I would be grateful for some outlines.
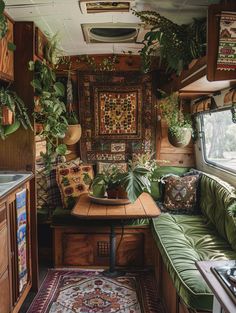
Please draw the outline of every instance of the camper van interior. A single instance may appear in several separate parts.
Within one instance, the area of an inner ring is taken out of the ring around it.
[[[0,313],[236,313],[236,0],[0,0]]]

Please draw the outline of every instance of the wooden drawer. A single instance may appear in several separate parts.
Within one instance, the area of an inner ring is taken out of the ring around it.
[[[109,234],[89,234],[63,233],[63,266],[107,266],[109,263]],[[118,249],[116,259],[116,266],[143,266],[144,258],[144,253],[143,249],[144,245],[144,237],[142,233],[128,234],[127,232],[123,237]],[[117,234],[116,239],[117,246],[119,243],[121,238],[121,234]]]
[[[0,278],[0,312],[3,313],[9,313],[10,311],[10,295],[9,280],[9,276],[8,269]]]
[[[8,240],[7,231],[7,227],[6,222],[5,224],[1,224],[0,231],[0,275],[5,271],[8,265]],[[1,309],[0,311],[1,313]]]

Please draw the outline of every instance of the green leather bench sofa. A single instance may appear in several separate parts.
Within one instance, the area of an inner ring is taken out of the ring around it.
[[[158,285],[162,294],[168,313],[201,312],[212,311],[213,297],[206,283],[197,269],[195,263],[196,261],[207,260],[236,259],[236,219],[229,213],[230,209],[236,208],[236,191],[233,187],[213,176],[204,173],[201,177],[200,184],[199,215],[172,215],[168,213],[164,213],[152,221],[152,232],[157,249],[155,265],[156,266]]]

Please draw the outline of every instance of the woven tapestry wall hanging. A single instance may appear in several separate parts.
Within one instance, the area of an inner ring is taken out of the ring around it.
[[[94,98],[95,120],[95,136],[97,137],[115,139],[141,139],[141,119],[142,91],[141,87],[119,87],[110,86],[106,87],[94,87]]]
[[[236,13],[224,12],[222,12],[220,19],[220,24],[219,45],[217,67],[218,70],[222,70],[231,71],[236,69]]]
[[[82,160],[91,163],[95,163],[102,161],[113,163],[126,162],[130,159],[133,153],[142,153],[146,151],[155,151],[155,131],[156,127],[155,108],[152,92],[152,75],[143,75],[139,72],[98,73],[78,72],[79,86],[79,100],[80,117],[83,133],[80,142],[80,151]]]

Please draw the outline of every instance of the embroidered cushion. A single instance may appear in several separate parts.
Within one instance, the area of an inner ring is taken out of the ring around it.
[[[187,211],[187,213],[191,213],[196,209],[197,205],[197,190],[199,178],[199,175],[192,175],[183,177],[174,176],[170,176],[165,179],[165,185],[164,202],[163,202],[165,209],[173,211]]]
[[[57,166],[57,180],[60,191],[63,204],[64,208],[71,209],[74,205],[78,196],[89,191],[90,179],[93,179],[94,175],[92,165],[82,164],[80,159],[76,159],[69,162],[64,163]]]

